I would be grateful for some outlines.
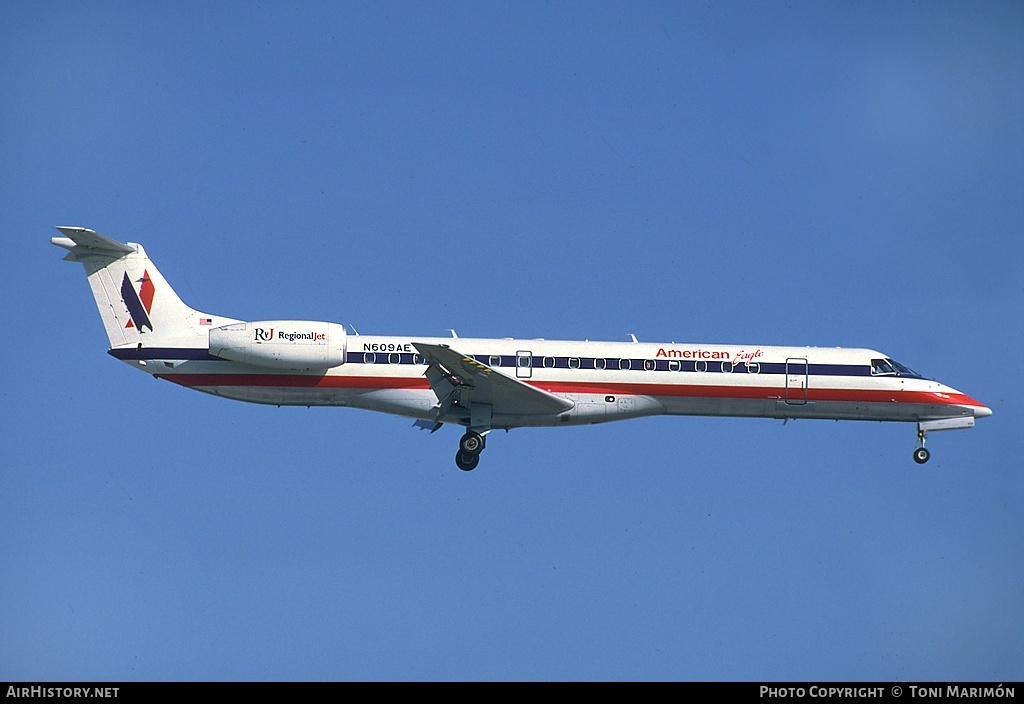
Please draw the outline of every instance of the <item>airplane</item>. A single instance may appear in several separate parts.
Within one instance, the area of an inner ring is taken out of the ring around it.
[[[927,432],[969,428],[993,411],[968,395],[919,374],[881,352],[868,349],[721,344],[663,343],[619,342],[512,339],[447,338],[361,335],[333,322],[286,320],[244,321],[197,311],[180,299],[138,243],[121,243],[83,227],[56,227],[62,236],[50,241],[69,252],[64,259],[83,263],[110,345],[110,355],[157,378],[216,396],[260,404],[352,407],[414,418],[414,425],[434,432],[446,422],[466,427],[456,454],[456,465],[465,472],[476,468],[491,430],[589,424],[660,415],[717,416],[914,422],[918,425],[914,461],[923,465],[931,456],[925,445]]]

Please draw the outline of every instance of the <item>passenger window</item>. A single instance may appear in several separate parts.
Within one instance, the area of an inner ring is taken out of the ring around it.
[[[375,353],[371,352],[366,352],[368,353],[364,353],[364,363],[371,364],[375,363]]]
[[[707,362],[703,360],[695,361],[695,371],[700,372],[706,372],[708,368]]]
[[[555,358],[551,357],[543,357],[543,367],[548,368],[555,368]]]
[[[606,360],[603,358],[596,358],[594,361],[594,369],[606,369]]]
[[[751,362],[747,364],[747,369],[748,373],[756,374],[759,373],[759,362]]]
[[[401,364],[401,354],[397,353],[390,353],[388,359],[389,364]]]
[[[568,360],[568,367],[571,369],[576,369],[580,368],[581,362],[580,358],[576,357],[570,357]]]
[[[489,365],[493,367],[501,367],[501,357],[498,355],[490,355],[488,361]]]
[[[732,362],[724,361],[726,362],[722,362],[721,369],[723,373],[731,373],[733,370],[733,366]]]
[[[627,359],[619,359],[619,370],[627,370],[631,368],[631,360]]]
[[[652,371],[656,369],[656,364],[655,360],[651,360],[647,359],[649,360],[644,360],[644,369],[648,371]]]
[[[678,360],[670,360],[668,363],[668,371],[679,371],[681,368],[681,362]]]

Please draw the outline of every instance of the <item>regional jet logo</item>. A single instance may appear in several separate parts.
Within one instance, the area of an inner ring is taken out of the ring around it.
[[[121,289],[122,298],[129,311],[131,318],[126,325],[126,328],[137,328],[141,333],[146,326],[153,332],[153,326],[148,315],[151,310],[155,291],[154,285],[148,274],[148,270],[144,270],[140,283],[139,291],[137,292],[127,273],[124,274]]]

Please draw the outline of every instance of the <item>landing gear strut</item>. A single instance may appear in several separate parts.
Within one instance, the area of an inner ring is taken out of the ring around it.
[[[485,446],[484,436],[472,430],[468,430],[460,439],[459,448],[455,459],[457,467],[464,471],[470,471],[476,468],[479,462],[480,454],[483,450]]]
[[[929,460],[930,456],[930,452],[925,447],[926,431],[924,430],[918,424],[917,438],[918,436],[918,446],[913,453],[913,458],[916,463],[923,464]]]

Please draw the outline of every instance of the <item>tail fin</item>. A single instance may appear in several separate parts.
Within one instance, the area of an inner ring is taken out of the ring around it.
[[[85,268],[111,347],[146,345],[200,347],[208,345],[208,329],[236,321],[199,312],[184,304],[146,254],[142,246],[134,243],[120,243],[88,229],[76,227],[57,227],[64,237],[53,237],[50,242],[69,251],[64,260],[82,262]]]

